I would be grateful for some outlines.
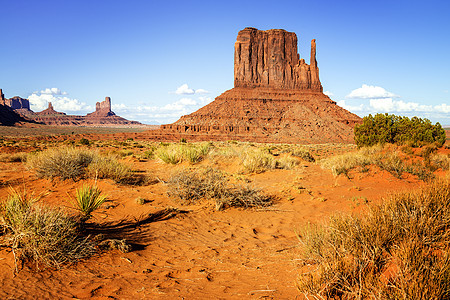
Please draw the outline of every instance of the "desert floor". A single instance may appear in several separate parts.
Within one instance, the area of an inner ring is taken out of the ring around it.
[[[41,267],[39,271],[33,263],[20,264],[16,273],[13,253],[6,247],[0,248],[0,298],[9,299],[196,299],[303,299],[296,288],[296,278],[304,261],[300,257],[301,245],[297,235],[309,223],[326,223],[330,216],[337,213],[363,213],[373,204],[380,203],[392,193],[413,190],[425,184],[415,176],[405,173],[400,179],[374,166],[364,172],[350,171],[349,176],[335,175],[315,162],[309,162],[299,158],[299,164],[290,170],[270,169],[260,173],[243,172],[241,164],[237,159],[214,159],[209,157],[194,165],[184,162],[175,165],[167,164],[156,158],[142,158],[141,154],[148,149],[149,144],[138,141],[103,141],[99,134],[89,147],[101,151],[114,151],[135,170],[155,179],[151,184],[140,186],[120,185],[109,179],[98,180],[97,184],[108,197],[108,201],[94,215],[93,222],[125,239],[134,246],[131,252],[123,253],[118,250],[102,251],[93,257],[56,269]],[[275,198],[273,206],[262,208],[228,208],[218,211],[210,201],[201,201],[193,205],[185,205],[167,195],[166,180],[180,168],[211,166],[227,173],[235,182],[244,182],[261,189]],[[72,209],[69,199],[84,182],[93,182],[93,179],[55,181],[39,178],[22,162],[10,162],[4,159],[0,164],[0,199],[6,199],[12,188],[42,195],[42,203]],[[10,154],[48,148],[64,143],[43,139],[16,139],[9,137],[3,139],[0,153],[5,157]],[[357,150],[355,145],[326,144],[305,146],[317,160]],[[150,222],[137,223],[150,215],[155,216]],[[268,145],[240,144],[246,147],[265,147]],[[450,150],[444,146],[438,152],[448,155]],[[436,176],[448,176],[445,172],[437,170]],[[146,199],[144,204],[136,203],[138,197]]]

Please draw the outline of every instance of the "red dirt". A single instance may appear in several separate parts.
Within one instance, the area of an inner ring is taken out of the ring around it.
[[[189,212],[139,226],[132,230],[124,233],[128,240],[141,246],[129,253],[122,253],[116,250],[101,253],[96,256],[60,270],[46,269],[38,272],[32,265],[19,266],[20,272],[14,276],[14,265],[13,254],[3,247],[0,252],[1,267],[0,280],[2,286],[0,298],[40,299],[44,298],[81,299],[146,299],[150,298],[167,299],[243,299],[265,298],[286,299],[301,298],[295,286],[296,275],[302,262],[299,258],[299,242],[295,233],[309,222],[324,223],[333,213],[362,212],[372,203],[378,203],[392,192],[413,190],[424,184],[412,175],[399,180],[386,172],[373,167],[368,173],[350,172],[351,180],[343,176],[334,177],[329,170],[323,170],[317,164],[303,161],[294,170],[272,170],[252,175],[238,175],[239,162],[223,160],[216,162],[206,160],[199,165],[211,165],[249,181],[267,193],[275,195],[277,200],[274,206],[262,210],[227,209],[223,211],[215,211],[213,206],[205,203],[193,206],[181,206],[167,196],[165,183],[161,182],[150,186],[134,187],[117,185],[110,180],[99,180],[98,185],[109,197],[109,210],[104,207],[95,214],[94,222],[118,221],[123,219],[134,221],[140,217],[160,211],[168,207],[175,207]],[[24,185],[28,191],[38,194],[47,193],[43,198],[44,203],[66,207],[71,206],[67,198],[85,181],[52,182],[38,178],[21,163],[6,163],[0,162],[0,199],[5,199],[9,191],[8,185],[20,190]],[[170,166],[154,160],[140,161],[127,159],[135,168],[164,180],[184,165]],[[321,153],[327,153],[352,151],[353,146],[321,146]],[[149,200],[141,206],[134,201],[138,196]]]

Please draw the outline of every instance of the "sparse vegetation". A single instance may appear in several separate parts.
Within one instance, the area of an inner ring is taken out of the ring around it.
[[[85,184],[80,188],[76,189],[75,195],[75,199],[73,201],[76,207],[80,212],[81,216],[81,220],[84,221],[88,220],[91,216],[92,212],[98,209],[106,200],[106,196],[102,195],[100,189],[95,185],[89,185]]]
[[[201,199],[210,199],[215,201],[216,205],[216,209],[220,209],[225,206],[246,207],[265,207],[271,205],[272,201],[271,197],[263,194],[260,190],[252,188],[247,185],[233,185],[228,183],[225,174],[218,170],[210,168],[199,170],[185,169],[172,176],[168,182],[168,192],[169,196],[179,199],[184,203],[190,204],[195,203]]]
[[[133,185],[142,185],[146,184],[150,181],[146,176],[135,174],[127,165],[123,164],[117,156],[111,155],[102,155],[96,151],[70,147],[64,147],[54,148],[33,154],[28,157],[27,164],[30,168],[34,170],[39,177],[53,180],[57,178],[61,180],[65,180],[69,179],[76,180],[87,177],[87,178],[112,179],[118,183]]]
[[[11,247],[16,258],[25,260],[29,259],[34,261],[38,264],[42,263],[48,266],[59,267],[63,264],[75,261],[82,258],[92,255],[95,251],[94,244],[86,237],[81,234],[77,217],[70,216],[61,210],[56,208],[49,208],[37,204],[37,199],[25,193],[20,193],[13,191],[2,205],[1,210],[4,222],[3,226],[6,230],[6,234],[3,245]]]
[[[87,167],[92,161],[94,157],[94,153],[83,149],[79,149],[71,147],[61,147],[43,151],[29,156],[27,162],[28,166],[33,169],[39,177],[50,179],[58,178],[62,180],[72,179],[75,180],[83,176]]]
[[[305,262],[312,265],[299,277],[298,286],[300,291],[318,298],[365,299],[447,299],[450,293],[450,258],[449,246],[450,206],[450,181],[445,180],[436,182],[416,193],[399,194],[379,206],[374,207],[366,216],[335,216],[326,227],[311,225],[300,234],[300,240],[303,246]]]
[[[445,159],[441,156],[432,162],[428,150],[423,151],[421,156],[424,156],[423,153],[427,153],[424,158],[424,162],[418,161],[412,156],[408,156],[402,157],[394,146],[384,146],[379,145],[371,147],[364,147],[355,152],[351,152],[340,155],[334,156],[320,160],[319,163],[323,168],[331,169],[335,176],[342,174],[348,177],[351,169],[360,168],[360,172],[367,172],[367,166],[372,165],[378,166],[381,169],[387,171],[397,178],[401,178],[404,173],[409,173],[418,176],[419,179],[426,181],[434,178],[433,171],[442,166],[439,159],[444,159],[443,163],[445,166]]]
[[[183,161],[187,161],[193,164],[199,162],[205,158],[208,153],[210,149],[209,143],[193,144],[188,144],[183,142],[179,144],[175,144],[163,145],[155,151],[155,155],[164,162],[170,164],[177,164]]]

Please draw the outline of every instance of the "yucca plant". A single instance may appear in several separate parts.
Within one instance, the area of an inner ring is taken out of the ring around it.
[[[107,197],[101,194],[101,190],[95,185],[89,185],[85,184],[80,188],[76,190],[76,193],[74,203],[77,208],[80,212],[82,221],[87,221],[91,216],[92,212],[96,210],[106,201]]]

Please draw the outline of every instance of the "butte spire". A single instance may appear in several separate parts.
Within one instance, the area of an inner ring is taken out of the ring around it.
[[[274,29],[263,31],[253,28],[245,28],[238,33],[234,48],[234,88],[223,93],[211,103],[188,115],[183,116],[173,124],[162,125],[161,130],[147,133],[157,139],[175,139],[184,138],[191,140],[235,140],[260,142],[295,143],[352,142],[354,124],[361,122],[360,118],[339,106],[323,93],[323,88],[319,78],[319,70],[316,57],[316,42],[314,38],[311,42],[310,65],[298,54],[296,34],[280,29]]]

